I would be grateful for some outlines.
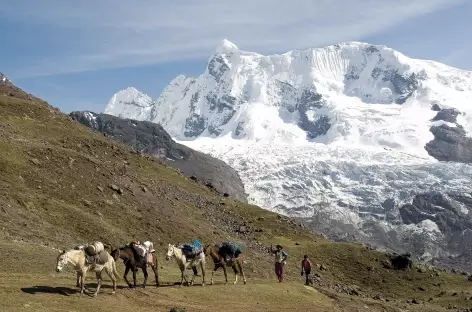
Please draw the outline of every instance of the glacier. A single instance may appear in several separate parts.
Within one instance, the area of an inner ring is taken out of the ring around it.
[[[472,167],[469,154],[472,149],[472,72],[458,69],[433,61],[413,59],[385,46],[356,42],[346,42],[326,47],[290,51],[283,54],[265,55],[241,50],[228,40],[223,40],[210,58],[203,74],[197,77],[177,76],[163,91],[159,98],[154,100],[132,87],[119,92],[112,97],[103,113],[116,116],[159,123],[178,142],[221,159],[237,170],[243,181],[249,202],[273,211],[307,220],[314,227],[336,238],[362,240],[399,250],[414,250],[419,256],[438,257],[460,253],[467,246],[463,241],[472,236]],[[445,134],[443,143],[424,147],[435,140],[438,130],[451,131],[457,136],[454,142]],[[445,208],[448,216],[461,227],[447,226],[433,209]],[[446,149],[456,149],[452,154]]]

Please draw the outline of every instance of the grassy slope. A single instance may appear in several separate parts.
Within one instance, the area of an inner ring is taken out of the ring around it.
[[[36,285],[69,287],[75,284],[71,273],[54,276],[53,269],[56,252],[49,247],[68,248],[80,243],[101,239],[115,245],[125,243],[134,238],[154,240],[161,255],[161,277],[164,283],[177,281],[177,270],[174,263],[165,262],[162,256],[168,243],[183,242],[198,238],[204,243],[231,240],[247,246],[247,262],[246,269],[249,285],[237,285],[237,292],[230,286],[197,287],[180,290],[169,287],[132,292],[121,290],[116,299],[104,296],[100,307],[103,311],[114,310],[117,302],[130,309],[137,305],[145,310],[164,311],[175,301],[174,305],[187,306],[188,311],[221,311],[226,303],[225,298],[239,302],[241,311],[248,310],[270,311],[285,305],[285,310],[334,311],[364,311],[366,305],[371,311],[394,310],[403,307],[420,311],[441,311],[450,304],[459,307],[472,307],[472,301],[464,299],[472,296],[472,283],[465,281],[463,276],[431,272],[397,272],[382,268],[381,263],[385,256],[355,244],[337,244],[313,235],[290,220],[259,208],[222,198],[156,161],[133,154],[130,149],[90,131],[39,100],[0,96],[0,249],[2,253],[0,295],[9,311],[21,310],[33,307],[35,311],[48,310],[50,302],[57,302],[57,311],[90,309],[92,304],[76,305],[76,298],[44,293],[27,296],[28,288]],[[301,287],[298,266],[299,260],[304,253],[309,253],[314,262],[328,267],[326,271],[314,270],[330,288],[314,290]],[[282,286],[274,282],[271,259],[261,246],[282,243],[290,254],[288,266],[288,283]],[[357,288],[365,298],[340,294],[331,289],[340,288]],[[426,304],[410,305],[405,302],[415,297]],[[111,189],[112,183],[124,190],[121,195]],[[250,233],[237,233],[243,225]],[[370,299],[377,295],[390,301]],[[15,244],[12,239],[22,239],[23,243]],[[221,271],[216,279],[221,280]]]

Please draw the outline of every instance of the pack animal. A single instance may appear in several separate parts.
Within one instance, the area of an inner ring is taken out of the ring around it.
[[[97,281],[97,287],[95,292],[93,295],[94,297],[98,295],[101,285],[101,281],[102,279],[101,274],[104,269],[113,282],[113,289],[112,294],[116,294],[116,280],[119,275],[116,269],[116,264],[113,258],[107,251],[103,250],[99,255],[100,259],[98,262],[90,264],[86,262],[86,254],[84,249],[72,249],[67,251],[61,251],[56,260],[56,271],[60,273],[67,264],[71,264],[77,272],[78,276],[78,282],[80,289],[80,295],[82,298],[84,291],[84,282],[86,275],[89,270],[95,270]]]
[[[139,268],[143,271],[144,277],[143,287],[145,289],[148,277],[147,267],[148,265],[152,268],[155,277],[156,287],[159,287],[159,283],[157,263],[157,258],[154,253],[150,253],[149,257],[140,257],[134,249],[130,246],[126,246],[116,249],[112,250],[111,255],[114,259],[116,261],[121,258],[123,261],[125,266],[124,279],[130,288],[136,288],[136,274]],[[127,276],[130,270],[132,271],[133,275],[133,285],[128,281]]]
[[[198,273],[196,268],[199,263],[202,271],[202,286],[205,286],[205,267],[206,265],[205,254],[203,250],[192,258],[187,258],[181,248],[174,245],[169,244],[168,249],[166,255],[167,262],[173,256],[176,260],[181,272],[181,280],[180,284],[182,287],[184,279],[188,286],[192,286],[196,277]],[[194,274],[189,284],[185,272],[189,267],[191,268]]]
[[[95,262],[100,261],[99,253],[104,250],[107,249],[111,251],[111,245],[107,243],[96,242],[90,245],[88,244],[78,245],[73,248],[75,250],[85,250],[86,258],[86,263],[90,264]],[[76,279],[76,286],[81,288],[80,283],[80,274],[77,270]]]
[[[214,285],[214,273],[221,267],[223,270],[225,278],[225,284],[228,283],[227,272],[227,266],[232,267],[235,275],[235,279],[233,284],[236,284],[238,280],[238,273],[240,273],[243,279],[245,285],[247,281],[244,273],[243,266],[243,258],[241,255],[233,260],[231,258],[228,262],[222,254],[221,255],[220,248],[216,245],[207,244],[209,245],[205,245],[204,250],[205,254],[210,255],[212,259],[214,264],[214,268],[212,272],[211,279],[211,284]]]

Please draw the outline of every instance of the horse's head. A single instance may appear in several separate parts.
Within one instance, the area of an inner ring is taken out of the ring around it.
[[[205,244],[203,251],[205,255],[208,255],[216,262],[220,261],[219,248],[216,244],[207,244],[206,246]]]
[[[61,272],[64,267],[68,262],[68,256],[66,251],[64,250],[62,251],[61,251],[57,258],[56,268],[56,272]]]
[[[215,246],[212,244],[205,244],[203,248],[203,252],[207,255],[211,255],[214,251]]]
[[[176,249],[175,245],[168,244],[168,249],[166,255],[166,260],[170,260],[170,259],[175,253],[175,247]]]
[[[120,249],[118,248],[113,250],[112,250],[110,254],[115,261],[118,261],[120,254]]]

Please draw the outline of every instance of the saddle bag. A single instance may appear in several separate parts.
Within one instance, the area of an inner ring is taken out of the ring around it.
[[[147,264],[152,266],[154,264],[153,257],[154,256],[153,253],[149,252],[146,256],[146,262]]]
[[[135,250],[139,256],[144,257],[144,256],[146,252],[146,248],[144,246],[140,245],[135,245],[133,246]]]
[[[92,244],[88,245],[85,249],[85,251],[88,256],[92,256],[100,254],[103,250],[104,252],[104,246],[102,242],[97,241]]]

